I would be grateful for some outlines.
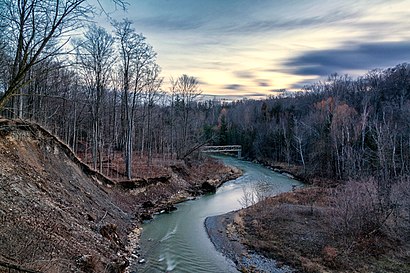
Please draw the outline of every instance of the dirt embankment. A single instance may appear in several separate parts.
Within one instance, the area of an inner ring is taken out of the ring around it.
[[[127,248],[131,240],[135,240],[135,236],[126,237],[143,217],[147,217],[156,211],[171,208],[173,203],[183,200],[189,196],[212,190],[222,182],[239,175],[239,171],[231,169],[211,160],[206,160],[204,164],[196,163],[187,164],[180,162],[175,165],[165,166],[160,176],[141,177],[132,181],[116,182],[94,171],[80,161],[67,146],[39,126],[14,121],[0,120],[0,261],[44,272],[123,272],[129,263],[127,259],[132,249]],[[7,271],[0,264],[0,272]]]

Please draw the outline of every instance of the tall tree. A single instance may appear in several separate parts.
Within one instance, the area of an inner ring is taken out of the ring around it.
[[[143,99],[144,103],[143,112],[144,121],[145,121],[142,125],[144,129],[143,132],[145,132],[145,137],[143,134],[142,137],[141,148],[143,149],[145,145],[147,151],[147,162],[149,166],[152,160],[154,141],[155,143],[155,137],[153,133],[154,121],[153,112],[155,105],[161,97],[162,93],[160,89],[162,83],[162,79],[159,75],[160,69],[158,65],[153,66],[151,71],[148,72],[147,77],[147,84],[144,89]]]
[[[141,100],[143,91],[149,84],[151,79],[153,69],[157,67],[156,62],[156,54],[151,46],[146,42],[146,38],[141,34],[138,34],[132,26],[132,22],[128,20],[120,22],[115,22],[114,25],[116,32],[116,37],[118,41],[120,54],[121,58],[120,69],[122,76],[122,87],[123,91],[122,98],[122,119],[124,139],[125,149],[125,166],[128,179],[132,179],[132,160],[134,136],[134,124],[137,111],[137,107]]]
[[[192,125],[194,118],[191,114],[194,107],[195,101],[198,96],[202,93],[199,88],[199,82],[195,77],[184,74],[175,80],[171,81],[171,89],[174,94],[172,95],[173,99],[172,105],[173,105],[175,116],[178,120],[178,125],[176,129],[176,146],[177,158],[183,158],[188,150],[189,146],[193,144],[189,139]]]
[[[115,60],[113,47],[114,39],[105,29],[92,24],[85,34],[84,38],[76,41],[78,64],[84,73],[83,74],[83,78],[86,85],[89,90],[89,97],[92,116],[92,124],[93,132],[92,147],[93,163],[94,169],[97,169],[97,165],[98,157],[100,160],[100,171],[102,167],[102,154],[101,150],[102,142],[102,121],[101,123],[103,106],[105,97],[105,90],[110,76],[111,68]]]

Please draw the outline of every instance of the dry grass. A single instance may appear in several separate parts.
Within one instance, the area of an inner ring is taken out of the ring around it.
[[[282,261],[304,272],[368,272],[377,267],[379,272],[404,272],[410,268],[408,262],[410,250],[408,243],[404,237],[400,240],[392,232],[394,226],[384,226],[375,232],[371,232],[375,228],[367,229],[370,220],[375,220],[376,216],[374,211],[369,209],[368,201],[360,199],[354,200],[346,199],[347,203],[354,207],[358,212],[357,217],[361,217],[360,225],[357,219],[352,222],[348,222],[354,218],[344,219],[355,232],[341,228],[341,216],[339,212],[346,209],[341,202],[342,195],[340,191],[335,196],[335,190],[328,188],[312,187],[269,198],[240,212],[244,223],[243,236],[247,245],[269,257]],[[366,198],[365,191],[349,186],[358,195],[353,195],[349,191],[349,197]]]
[[[133,177],[136,178],[146,178],[144,179],[155,177],[166,176],[170,174],[169,170],[168,170],[170,166],[179,164],[183,164],[183,161],[174,159],[165,158],[160,155],[154,155],[150,163],[147,156],[142,156],[138,153],[134,153],[133,156],[132,169]],[[127,179],[126,175],[125,164],[123,153],[118,151],[111,153],[108,157],[107,155],[103,157],[103,162],[102,173],[114,180],[123,180]],[[92,157],[91,153],[86,153],[82,152],[77,154],[81,159],[84,162],[91,166],[92,164]]]

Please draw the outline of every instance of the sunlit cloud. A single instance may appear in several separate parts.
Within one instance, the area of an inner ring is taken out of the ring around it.
[[[394,1],[370,0],[358,1],[354,0],[336,1],[313,0],[309,1],[272,0],[260,0],[256,1],[242,0],[231,1],[209,0],[194,1],[190,0],[140,0],[131,3],[128,13],[117,13],[118,17],[128,17],[135,22],[135,28],[146,36],[158,54],[158,60],[164,78],[177,77],[182,74],[192,75],[200,79],[202,92],[211,95],[222,96],[226,95],[240,97],[247,95],[254,97],[261,94],[271,95],[273,90],[288,89],[295,90],[324,78],[333,73],[347,73],[355,75],[374,68],[381,68],[408,61],[410,56],[410,0]]]

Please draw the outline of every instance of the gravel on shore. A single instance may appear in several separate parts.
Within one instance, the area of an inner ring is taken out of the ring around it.
[[[205,219],[205,227],[209,237],[216,249],[218,251],[234,262],[238,270],[242,272],[262,272],[283,273],[296,272],[287,266],[281,266],[280,268],[275,260],[265,257],[251,250],[248,250],[246,246],[241,243],[240,235],[233,229],[228,229],[228,227],[234,223],[234,218],[237,211],[233,211],[223,215],[209,217]]]

